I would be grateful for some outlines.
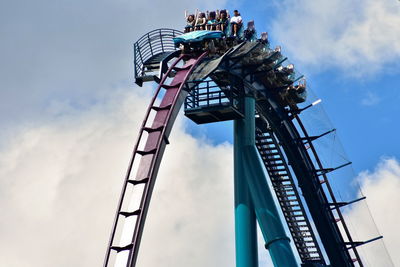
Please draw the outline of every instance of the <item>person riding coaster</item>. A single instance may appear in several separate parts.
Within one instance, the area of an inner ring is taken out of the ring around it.
[[[206,30],[211,30],[209,31],[217,30],[218,21],[217,18],[217,13],[214,11],[208,12],[207,10],[207,19]]]
[[[222,10],[218,12],[218,9],[217,11],[218,15],[218,19],[217,30],[219,30],[225,33],[226,35],[226,30],[227,30],[230,18],[229,16],[229,12],[226,10]]]
[[[184,31],[185,33],[190,32],[194,30],[195,22],[196,24],[195,15],[193,14],[187,14],[189,13],[185,10],[186,25]]]
[[[194,30],[206,30],[206,25],[207,21],[206,18],[206,14],[203,12],[198,13],[198,10],[197,12],[197,18],[195,23]]]
[[[231,33],[234,37],[238,36],[239,32],[239,31],[241,28],[243,23],[242,18],[239,13],[238,10],[234,10],[234,15],[230,20],[230,22],[232,26],[232,31]]]
[[[276,70],[276,77],[284,84],[291,83],[295,78],[295,71],[294,66],[293,64],[289,64],[286,66],[279,66]]]
[[[247,27],[244,31],[244,39],[247,41],[253,41],[257,40],[257,35],[255,27],[254,20],[252,20],[247,23]]]
[[[291,85],[282,91],[280,94],[283,100],[287,102],[290,105],[301,103],[306,101],[307,95],[306,85],[306,81],[304,78],[299,81],[297,85]]]

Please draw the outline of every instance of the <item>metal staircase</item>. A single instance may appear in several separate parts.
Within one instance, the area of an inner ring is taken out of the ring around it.
[[[279,144],[272,131],[259,116],[256,120],[256,145],[257,149],[269,175],[279,203],[296,247],[303,263],[324,263],[321,251],[312,229],[292,176],[279,146]]]

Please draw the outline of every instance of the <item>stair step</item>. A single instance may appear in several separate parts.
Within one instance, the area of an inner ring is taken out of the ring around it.
[[[286,215],[289,219],[292,218],[296,218],[303,217],[304,219],[304,214],[286,214]],[[286,213],[287,213],[287,211],[283,212]]]
[[[281,168],[285,166],[266,166],[268,173],[271,173],[271,176],[281,175],[285,175],[287,176],[288,174],[286,170],[286,168]]]
[[[283,196],[288,197],[292,197],[296,196],[293,189],[287,190],[280,190],[276,187],[274,187],[275,192],[280,194],[281,198]]]
[[[284,184],[286,185],[282,184],[276,185],[274,183],[274,188],[287,191],[294,191],[294,186],[291,184]]]
[[[298,206],[286,206],[281,208],[285,211],[284,212],[286,211],[293,212],[301,211],[300,207]],[[298,208],[300,209],[295,209]]]
[[[280,166],[276,166],[270,167],[272,166],[266,166],[267,170],[269,175],[277,181],[281,180],[278,178],[275,179],[276,176],[280,176],[278,177],[284,176],[288,176],[288,173],[287,173],[285,168],[280,168]]]
[[[298,223],[302,223],[307,221],[305,220],[292,220],[289,222]]]
[[[278,179],[284,177],[284,178],[288,178],[288,173],[284,174],[273,174],[273,178],[277,178]]]
[[[291,183],[287,184],[280,183],[280,180],[278,179],[274,179],[273,186],[275,190],[279,190],[283,192],[292,191],[293,191],[294,194],[294,190],[295,186],[292,184]],[[284,182],[286,181],[281,181]]]
[[[289,179],[290,181],[288,174],[273,174],[275,175],[271,175],[271,178],[276,181],[281,181],[285,179]]]
[[[282,159],[282,157],[280,156],[278,148],[273,148],[269,150],[262,150],[266,153],[260,154],[264,157],[270,156],[274,156],[274,158],[278,159]],[[278,154],[276,155],[271,155],[273,154]]]
[[[276,144],[272,141],[260,141],[256,144],[259,145],[274,145]]]
[[[301,239],[303,240],[305,238],[310,238],[312,237],[311,234],[299,234],[295,232],[292,234],[294,235],[293,238],[296,239]]]
[[[297,199],[291,199],[293,200],[287,199],[288,200],[282,199],[283,200],[278,199],[279,202],[286,203],[296,202],[299,203],[299,200]],[[298,203],[297,205],[299,205]]]
[[[314,248],[315,250],[316,246],[307,246],[303,248],[306,249],[310,249]]]
[[[280,153],[278,152],[269,152],[272,150],[264,150],[266,151],[261,151],[260,154],[269,156],[280,156]],[[266,153],[261,153],[264,152]]]
[[[273,179],[273,182],[291,182],[291,179],[287,178],[289,179]]]
[[[269,167],[285,167],[284,163],[272,163],[266,162],[265,164]]]
[[[274,188],[275,192],[280,193],[278,194],[282,194],[282,196],[290,197],[295,196],[297,195],[295,193],[293,187],[287,188],[281,188],[280,186],[276,186],[274,183]]]

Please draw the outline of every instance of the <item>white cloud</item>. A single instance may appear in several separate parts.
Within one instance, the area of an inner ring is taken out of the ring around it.
[[[102,262],[123,177],[133,144],[149,98],[147,89],[131,92],[118,89],[108,96],[108,101],[96,103],[85,111],[77,110],[65,103],[57,108],[50,108],[54,120],[46,124],[30,126],[14,138],[11,143],[0,151],[0,207],[3,213],[0,223],[0,256],[4,265],[12,267],[39,266],[98,266]],[[157,266],[162,262],[167,266],[234,266],[233,194],[232,181],[232,147],[227,144],[212,146],[205,140],[197,140],[185,133],[183,120],[180,116],[170,138],[171,145],[167,147],[156,186],[145,230],[138,266]],[[395,159],[386,159],[380,163],[374,172],[365,172],[360,175],[363,190],[366,194],[371,211],[394,261],[400,264],[400,258],[395,254],[400,238],[397,228],[398,214],[393,206],[400,201],[397,192],[400,187],[400,165]],[[353,208],[347,215],[365,223],[369,215],[363,208]],[[362,223],[356,225],[358,237],[371,237],[371,226]],[[381,251],[371,244],[361,248],[373,259]],[[264,266],[269,266],[268,253],[261,247],[260,256]]]
[[[388,72],[397,71],[391,66],[398,62],[400,58],[400,12],[400,5],[398,1],[391,0],[383,1],[366,0],[346,1],[335,0],[329,1],[316,1],[306,0],[296,1],[288,0],[278,6],[277,20],[272,25],[272,34],[294,58],[296,62],[307,64],[319,69],[332,66],[341,68],[351,75],[360,75],[369,74],[382,69]]]
[[[13,139],[11,143],[0,151],[0,204],[2,212],[0,223],[0,256],[2,265],[13,267],[36,266],[98,266],[102,263],[119,194],[130,153],[149,98],[144,89],[132,93],[125,90],[115,90],[104,103],[98,103],[84,111],[77,111],[73,108],[66,106],[62,115],[58,114],[51,123],[28,127]],[[202,140],[197,140],[185,133],[182,120],[178,118],[177,127],[173,130],[157,182],[141,249],[140,266],[158,266],[161,261],[168,266],[233,266],[234,257],[232,167],[232,148],[227,144],[213,146]]]
[[[381,100],[379,96],[374,93],[370,91],[369,90],[361,101],[361,104],[365,106],[373,106],[379,103],[380,103]]]
[[[385,245],[392,259],[395,267],[400,265],[400,255],[397,253],[400,246],[400,233],[398,230],[398,223],[400,216],[397,206],[400,201],[400,196],[398,192],[400,188],[400,164],[395,158],[383,158],[373,172],[366,171],[361,173],[358,178],[361,184],[361,188],[363,192],[367,197],[366,201],[369,206],[362,202],[353,205],[351,209],[345,213],[349,219],[351,229],[357,239],[356,241],[361,241],[376,237],[379,235],[375,226],[375,223],[380,233],[384,238],[384,245],[382,241],[376,241],[360,247],[361,252],[364,256],[368,266],[392,266],[385,250]],[[371,221],[371,214],[373,218]]]

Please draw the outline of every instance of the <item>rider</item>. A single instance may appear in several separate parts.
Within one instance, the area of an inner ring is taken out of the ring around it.
[[[238,10],[234,10],[234,15],[230,20],[230,24],[231,22],[232,28],[233,36],[237,36],[240,29],[242,25],[242,18],[239,13]]]
[[[207,12],[208,17],[207,22],[206,29],[209,30],[216,30],[217,28],[217,23],[218,23],[217,19],[217,15],[215,11],[208,12],[207,10]]]
[[[195,30],[205,30],[206,22],[207,22],[206,18],[206,14],[202,12],[200,12],[196,20],[195,26]]]
[[[221,10],[219,13],[219,19],[217,27],[217,29],[223,32],[225,32],[225,28],[226,29],[229,22],[229,14],[227,10]]]
[[[257,36],[255,28],[254,20],[252,20],[247,23],[247,27],[244,31],[244,36],[245,40],[249,41],[253,41],[257,39]]]
[[[187,23],[185,27],[185,33],[190,32],[194,30],[195,22],[196,22],[195,19],[195,15],[193,14],[188,14],[187,10],[185,10],[185,14],[186,22]]]
[[[263,44],[267,44],[269,43],[268,38],[268,33],[266,32],[262,32],[261,35],[260,42],[265,43]]]

